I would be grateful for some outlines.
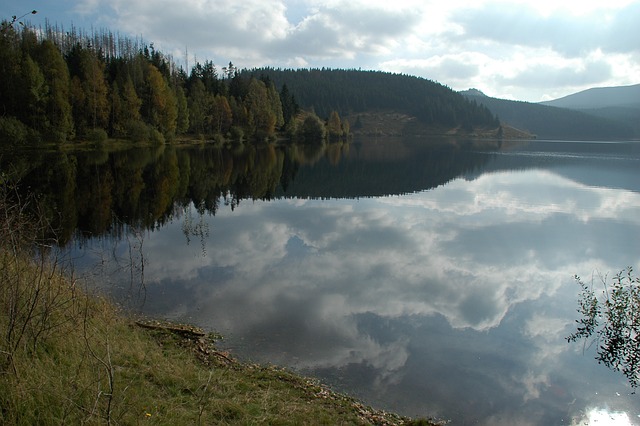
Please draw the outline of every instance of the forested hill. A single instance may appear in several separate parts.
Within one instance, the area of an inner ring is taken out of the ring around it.
[[[414,116],[427,125],[443,126],[447,128],[460,127],[469,130],[476,127],[495,128],[499,126],[498,118],[485,107],[436,82],[413,76],[377,71],[345,70],[341,69],[287,69],[260,68],[243,71],[257,77],[269,79],[278,87],[286,86],[303,109],[313,108],[320,117],[327,118],[334,109],[342,116],[363,112],[381,110],[390,110]]]
[[[499,116],[503,123],[534,134],[541,139],[587,140],[630,139],[638,137],[632,127],[624,123],[605,117],[597,116],[580,111],[518,101],[513,101],[489,97],[476,90],[464,91],[465,96],[487,107],[493,113]]]

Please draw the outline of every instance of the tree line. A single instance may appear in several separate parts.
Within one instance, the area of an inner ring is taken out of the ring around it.
[[[373,71],[318,69],[298,70],[278,70],[271,68],[240,70],[231,62],[219,70],[212,61],[196,62],[188,72],[169,55],[165,55],[140,38],[131,38],[104,30],[89,32],[73,27],[69,30],[47,23],[43,29],[3,21],[0,37],[0,139],[12,143],[41,141],[59,143],[80,140],[100,141],[111,138],[164,142],[185,134],[192,138],[221,141],[252,139],[273,139],[280,133],[295,141],[313,141],[345,138],[350,132],[350,125],[343,117],[348,114],[379,109],[396,110],[411,114],[427,124],[452,128],[499,127],[499,121],[488,109],[437,83],[416,77]]]
[[[337,129],[311,112],[302,112],[293,96],[284,85],[278,90],[268,77],[243,74],[230,62],[220,73],[212,61],[196,62],[188,74],[174,60],[140,39],[133,39],[106,31],[87,33],[72,27],[70,31],[49,24],[37,30],[27,26],[16,28],[5,20],[0,37],[0,137],[13,143],[38,141],[62,143],[77,140],[103,140],[109,137],[161,142],[186,134],[205,139],[214,139],[273,138],[280,130],[297,139],[323,138],[327,135],[342,136],[344,128]]]

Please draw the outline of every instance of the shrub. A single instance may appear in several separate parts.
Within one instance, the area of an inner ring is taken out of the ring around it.
[[[149,130],[146,124],[140,121],[132,120],[127,123],[126,130],[126,134],[132,141],[137,142],[144,142],[149,140]]]
[[[235,141],[242,141],[245,135],[244,131],[241,127],[237,126],[233,126],[230,128],[230,132],[231,138]]]
[[[320,118],[315,115],[308,115],[305,119],[302,125],[301,131],[304,142],[310,144],[321,144],[324,142],[326,135],[326,129],[324,124]]]
[[[88,141],[92,142],[99,143],[105,142],[108,138],[108,136],[105,130],[100,128],[96,128],[88,131],[86,136]]]
[[[0,140],[6,141],[10,144],[23,144],[27,142],[33,132],[30,128],[14,117],[0,117]]]
[[[577,321],[578,329],[566,339],[571,342],[583,339],[589,340],[593,338],[597,343],[596,360],[614,370],[622,372],[627,378],[631,386],[635,388],[640,384],[640,321],[638,321],[640,310],[640,277],[635,277],[632,268],[628,267],[626,271],[622,271],[615,276],[612,283],[608,286],[606,277],[600,279],[603,289],[599,296],[593,289],[593,285],[587,286],[578,276],[574,277],[582,289],[579,301],[580,307],[577,311],[583,316]]]
[[[148,137],[149,142],[154,143],[152,144],[160,145],[165,143],[165,138],[161,132],[154,128],[150,128],[149,131],[149,139]]]

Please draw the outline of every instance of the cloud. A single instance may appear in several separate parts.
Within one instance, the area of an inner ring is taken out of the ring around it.
[[[397,59],[381,62],[378,67],[386,71],[419,76],[432,80],[444,82],[445,81],[451,84],[467,81],[479,75],[481,65],[486,58],[484,55],[463,53],[461,54],[452,54],[438,55],[425,59]]]
[[[419,15],[406,10],[386,11],[376,8],[352,5],[348,3],[342,3],[337,6],[321,8],[305,17],[300,23],[290,30],[288,35],[281,45],[272,45],[271,56],[280,56],[285,52],[290,52],[296,55],[311,58],[322,58],[337,57],[354,58],[358,55],[369,54],[380,54],[389,53],[391,48],[397,46],[397,40],[408,34],[419,21]]]
[[[351,388],[396,395],[397,400],[429,390],[433,404],[446,404],[452,394],[466,401],[483,394],[470,415],[491,417],[496,411],[482,412],[482,402],[491,400],[501,420],[541,419],[562,412],[573,399],[578,409],[584,406],[587,390],[575,385],[593,360],[583,356],[586,368],[562,369],[576,359],[574,351],[563,339],[574,319],[576,290],[570,273],[636,262],[639,243],[627,235],[640,225],[640,192],[613,190],[582,182],[579,173],[567,173],[562,167],[568,162],[546,158],[547,169],[477,174],[431,190],[397,197],[366,198],[358,200],[306,200],[246,201],[233,211],[225,207],[201,219],[208,224],[207,257],[200,256],[198,241],[185,248],[182,221],[200,222],[192,205],[190,214],[178,215],[159,232],[146,233],[144,245],[149,260],[145,268],[147,312],[192,322],[232,337],[234,353],[243,354],[244,343],[255,349],[254,361],[274,362],[314,373],[338,367],[345,382],[356,371],[361,382]],[[419,400],[413,412],[426,410]],[[506,164],[522,164],[502,156]],[[537,154],[532,150],[515,155]]]
[[[305,64],[312,60],[335,59],[353,59],[361,55],[377,55],[391,52],[405,35],[410,33],[420,20],[420,11],[405,9],[387,10],[369,5],[346,2],[335,2],[317,5],[289,2],[278,0],[265,1],[251,0],[236,2],[221,0],[189,0],[178,2],[171,0],[144,1],[128,0],[116,0],[102,3],[103,8],[109,10],[113,25],[131,34],[141,35],[160,46],[164,45],[174,49],[188,49],[201,55],[209,55],[204,59],[223,60],[237,58],[243,62],[241,66],[270,65],[295,62]],[[98,0],[88,0],[83,9],[95,9]]]
[[[211,55],[202,59],[215,59],[221,55],[254,56],[258,55],[253,50],[259,51],[273,41],[285,38],[290,27],[286,14],[286,7],[283,1],[266,1],[250,0],[239,2],[212,0],[191,0],[179,1],[167,0],[145,1],[116,0],[103,3],[103,7],[111,12],[114,25],[128,33],[142,36],[146,39],[158,44],[180,49],[188,48],[193,51]]]
[[[606,52],[619,53],[639,52],[640,48],[637,42],[631,41],[640,39],[640,30],[632,17],[640,16],[640,4],[631,4],[616,10],[595,10],[582,15],[569,14],[566,10],[556,11],[547,16],[543,15],[533,6],[526,6],[509,3],[490,3],[478,8],[471,8],[456,11],[451,19],[463,28],[463,35],[451,34],[452,39],[460,38],[467,40],[484,39],[503,44],[526,46],[536,48],[549,48],[567,57],[579,57],[599,49]]]
[[[143,38],[182,64],[188,49],[189,62],[210,60],[219,65],[232,61],[243,69],[258,66],[289,67],[320,67],[378,69],[415,75],[440,82],[456,90],[478,88],[491,96],[530,101],[549,100],[592,87],[637,84],[640,73],[640,29],[636,22],[640,12],[640,2],[627,0],[587,1],[518,0],[513,2],[482,0],[471,4],[467,1],[453,0],[445,2],[408,0],[393,2],[375,0],[249,0],[241,2],[228,0],[111,0],[81,0],[66,7],[43,5],[34,19],[46,19],[66,25],[73,23],[89,28],[107,27],[118,33]],[[17,0],[7,0],[13,8],[23,8]]]
[[[442,315],[453,328],[491,329],[500,323],[512,305],[554,293],[563,281],[562,271],[572,264],[580,271],[575,258],[593,265],[617,263],[635,250],[634,240],[624,239],[625,225],[602,220],[612,214],[610,207],[616,205],[616,213],[636,223],[633,213],[639,201],[636,193],[619,200],[613,192],[602,189],[577,190],[578,184],[547,172],[529,172],[526,176],[512,173],[485,175],[473,181],[452,181],[441,191],[406,196],[401,199],[375,199],[363,201],[356,211],[349,202],[282,201],[295,206],[295,211],[286,208],[268,209],[263,201],[242,205],[232,213],[220,211],[210,225],[210,237],[206,264],[199,265],[192,252],[185,260],[182,251],[167,251],[168,243],[161,241],[147,241],[145,247],[160,250],[151,256],[155,261],[146,268],[146,275],[161,281],[163,276],[182,277],[193,280],[193,290],[199,292],[196,300],[230,300],[217,308],[224,318],[235,316],[236,303],[261,308],[244,311],[241,323],[243,328],[266,327],[274,312],[291,310],[292,303],[305,307],[299,315],[316,315],[319,320],[308,319],[308,323],[324,324],[329,319],[345,323],[334,328],[353,329],[353,315],[370,312],[383,317]],[[201,279],[215,281],[222,268],[232,271],[228,280],[214,287],[198,285]],[[520,179],[529,179],[536,184],[528,188]],[[549,243],[557,249],[542,251]],[[224,242],[224,247],[217,246],[216,241]]]
[[[512,76],[498,76],[496,79],[499,83],[507,85],[523,86],[543,88],[549,87],[551,81],[554,85],[565,86],[583,86],[596,85],[608,79],[612,76],[612,66],[606,61],[601,59],[593,60],[581,60],[567,61],[559,60],[553,61],[547,60],[546,63],[535,63],[529,64]]]

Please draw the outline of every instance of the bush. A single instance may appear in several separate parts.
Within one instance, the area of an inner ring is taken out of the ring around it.
[[[310,144],[321,144],[324,142],[326,135],[326,129],[324,123],[315,115],[308,115],[305,119],[302,125],[301,131],[304,142]]]
[[[242,141],[245,135],[244,131],[241,127],[237,126],[232,126],[230,130],[231,139],[235,141]]]
[[[635,277],[630,266],[626,271],[622,271],[615,276],[611,284],[607,284],[607,277],[601,277],[602,290],[599,295],[593,290],[593,284],[589,286],[576,276],[575,278],[582,291],[579,301],[581,317],[577,322],[578,326],[576,331],[567,338],[568,342],[573,342],[584,339],[588,340],[593,339],[597,343],[596,360],[614,370],[622,372],[627,378],[631,387],[636,388],[640,383],[640,323],[637,316],[640,311],[640,277]]]
[[[165,143],[165,138],[163,134],[161,132],[154,128],[150,128],[149,131],[149,139],[148,137],[149,142],[154,143],[152,144],[160,145]]]
[[[7,141],[9,144],[14,145],[27,143],[31,139],[33,139],[34,131],[24,124],[21,121],[14,117],[0,117],[0,140]]]
[[[103,129],[97,128],[88,131],[86,136],[88,141],[92,142],[99,143],[105,142],[108,138],[108,136],[105,130]]]
[[[212,139],[213,143],[220,146],[224,145],[226,141],[223,135],[216,133],[213,137]]]
[[[126,134],[132,141],[137,142],[145,142],[149,140],[149,130],[146,124],[140,121],[132,120],[127,123],[126,130]]]

